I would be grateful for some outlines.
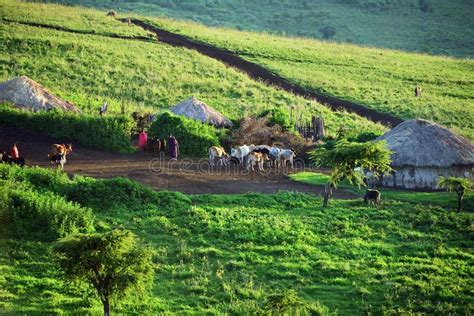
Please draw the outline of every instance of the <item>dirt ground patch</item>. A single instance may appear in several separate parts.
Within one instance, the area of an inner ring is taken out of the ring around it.
[[[187,194],[237,194],[250,192],[273,193],[280,190],[304,192],[317,195],[322,193],[324,188],[292,181],[285,172],[267,172],[263,173],[249,172],[242,168],[235,165],[225,168],[210,168],[205,159],[197,159],[185,158],[178,161],[170,161],[164,157],[142,153],[128,154],[113,153],[74,144],[73,152],[69,155],[65,170],[69,175],[77,174],[99,178],[126,177],[135,180],[159,190],[168,190],[181,192]],[[0,126],[0,148],[8,151],[13,143],[18,141],[18,147],[28,166],[38,166],[51,168],[48,157],[51,144],[69,142],[69,139],[56,139],[39,133]],[[335,194],[335,198],[355,198],[352,194],[338,189]]]

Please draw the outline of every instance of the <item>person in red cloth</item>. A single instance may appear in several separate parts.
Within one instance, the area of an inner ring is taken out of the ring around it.
[[[138,145],[142,150],[146,151],[148,139],[148,136],[146,132],[142,129],[140,133],[139,134],[139,141]]]
[[[10,156],[15,159],[19,159],[20,158],[18,149],[16,145],[16,143],[14,143],[11,149]]]

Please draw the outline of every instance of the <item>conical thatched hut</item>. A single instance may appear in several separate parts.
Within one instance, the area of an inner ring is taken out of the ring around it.
[[[182,115],[195,120],[207,123],[213,125],[217,127],[228,127],[232,126],[232,122],[226,118],[220,113],[197,99],[194,96],[169,109],[171,112],[178,115]]]
[[[446,177],[451,176],[467,178],[473,178],[474,162],[474,146],[470,141],[435,123],[420,119],[415,119],[404,122],[377,139],[386,141],[389,149],[393,151],[392,157],[392,167],[396,170],[392,175],[383,177],[381,181],[383,186],[407,188],[412,189],[436,189],[438,180],[440,176]]]
[[[46,111],[53,108],[57,108],[66,111],[79,112],[79,109],[72,103],[63,100],[49,92],[46,88],[26,76],[20,76],[0,84],[0,102],[7,102],[12,104],[17,107],[24,108],[35,111]]]

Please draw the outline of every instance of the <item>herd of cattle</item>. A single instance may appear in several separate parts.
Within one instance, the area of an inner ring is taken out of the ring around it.
[[[294,166],[295,152],[290,149],[283,149],[266,145],[245,145],[237,147],[231,149],[231,153],[229,156],[222,147],[213,146],[208,150],[210,166],[221,165],[227,166],[232,161],[234,161],[250,170],[255,171],[255,167],[260,171],[264,171],[264,164],[267,163],[276,168],[283,168],[289,165],[292,169]]]

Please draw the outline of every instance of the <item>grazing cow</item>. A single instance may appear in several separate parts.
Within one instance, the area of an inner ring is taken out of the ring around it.
[[[61,170],[62,171],[66,162],[66,154],[55,154],[51,156],[50,157],[51,164],[56,164],[57,168]]]
[[[418,85],[415,89],[415,97],[420,97],[422,92],[422,88],[419,86]]]
[[[291,168],[293,169],[294,165],[293,161],[294,161],[295,156],[296,156],[294,151],[290,149],[284,149],[286,150],[281,150],[279,156],[279,160],[281,167],[285,167],[287,166],[287,162],[289,162]]]
[[[377,205],[380,205],[381,201],[381,195],[379,191],[378,190],[368,189],[367,189],[364,197],[364,201],[367,205],[368,204],[371,202],[372,202]]]
[[[1,162],[3,163],[7,163],[11,165],[14,164],[18,165],[22,168],[25,164],[25,159],[22,157],[15,158],[15,157],[10,156],[5,152],[7,151],[3,151],[1,155]]]
[[[251,145],[250,146],[244,145],[239,147],[231,149],[231,157],[235,158],[239,160],[241,165],[246,165],[248,156],[252,150],[255,146]]]
[[[252,171],[255,171],[255,167],[256,165],[259,171],[264,171],[264,170],[263,166],[264,162],[268,160],[268,156],[266,154],[253,151],[249,154],[248,159],[247,166],[247,170],[252,169]]]
[[[115,17],[117,16],[117,13],[114,11],[109,11],[106,16]]]
[[[58,154],[62,154],[66,155],[72,152],[72,144],[70,143],[68,144],[55,144],[51,145],[51,151],[48,155],[50,158],[55,155]]]
[[[209,161],[211,166],[214,166],[217,158],[217,163],[226,166],[228,165],[228,160],[229,156],[225,151],[223,148],[215,146],[211,146],[208,151],[209,157]]]

